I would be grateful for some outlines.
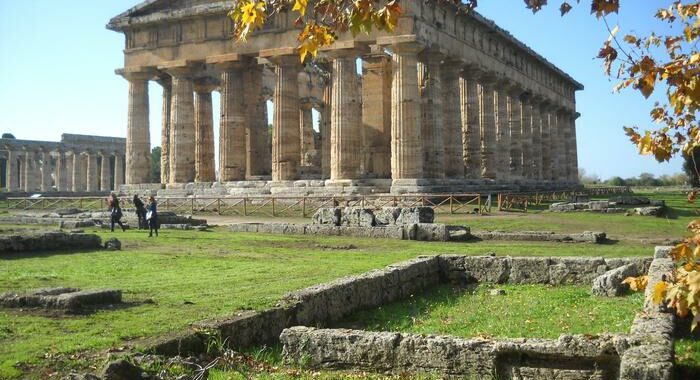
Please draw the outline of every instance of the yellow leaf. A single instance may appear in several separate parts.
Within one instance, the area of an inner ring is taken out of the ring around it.
[[[648,283],[648,276],[644,275],[646,276],[634,277],[629,277],[622,281],[623,284],[628,284],[631,290],[634,291],[642,291],[647,287]]]
[[[294,11],[298,11],[302,17],[303,16],[304,16],[308,4],[308,0],[295,0],[295,3],[292,9]]]
[[[666,295],[667,290],[667,286],[668,286],[666,282],[660,281],[655,286],[653,292],[652,299],[655,304],[660,304],[664,299]]]

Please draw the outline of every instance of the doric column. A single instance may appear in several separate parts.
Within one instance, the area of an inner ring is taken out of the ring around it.
[[[482,177],[488,179],[495,179],[497,170],[497,162],[495,153],[496,149],[496,137],[497,133],[495,107],[495,85],[496,81],[495,77],[489,76],[483,76],[480,81],[481,94],[480,98],[481,130],[482,139],[481,140],[481,147]]]
[[[464,164],[466,177],[470,179],[476,179],[481,178],[481,169],[482,165],[481,152],[481,141],[479,88],[478,81],[481,72],[472,68],[465,68],[462,72],[459,82],[460,90],[462,127],[462,140]]]
[[[270,61],[276,65],[276,84],[273,97],[274,109],[272,152],[272,181],[284,181],[297,180],[299,176],[300,143],[299,128],[299,105],[298,74],[300,70],[300,65],[298,55],[290,55],[270,56]]]
[[[552,148],[552,179],[557,182],[566,182],[566,149],[563,145],[565,138],[565,132],[563,129],[564,123],[562,113],[562,109],[559,107],[555,107],[551,109],[550,116],[550,121]]]
[[[496,157],[496,178],[500,180],[510,180],[510,156],[511,144],[510,117],[508,97],[508,93],[510,90],[510,83],[506,81],[499,81],[496,86],[496,118],[496,149],[494,153]]]
[[[577,144],[576,127],[575,123],[580,114],[576,112],[570,117],[568,122],[569,128],[569,135],[570,137],[568,142],[569,162],[569,180],[573,183],[579,183],[578,174],[578,165]]]
[[[8,146],[7,155],[7,164],[6,178],[7,188],[10,192],[16,190],[20,188],[19,176],[18,157],[18,152],[11,150]]]
[[[299,114],[300,140],[300,156],[301,166],[313,166],[313,161],[312,157],[315,151],[314,132],[313,128],[312,103],[305,101],[301,103]]]
[[[98,173],[97,154],[92,151],[87,151],[87,166],[86,173],[87,171],[86,180],[86,190],[89,192],[93,192],[98,190]]]
[[[212,182],[216,181],[214,150],[213,117],[212,102],[212,92],[217,86],[206,80],[196,82],[194,86],[195,94],[195,182]]]
[[[67,190],[67,173],[65,152],[62,150],[57,150],[56,163],[54,169],[55,183],[57,191],[62,192]]]
[[[150,182],[151,160],[149,121],[149,112],[148,81],[153,77],[153,73],[149,71],[143,72],[129,72],[125,71],[121,73],[129,82],[129,93],[127,135],[126,146],[126,180],[127,184],[137,184]]]
[[[110,155],[104,152],[100,152],[100,191],[109,191],[112,189],[111,182],[111,174]]]
[[[244,93],[243,74],[244,62],[234,61],[236,62],[221,63],[219,67],[221,71],[221,117],[219,133],[219,181],[223,182],[244,180],[246,172],[246,128],[247,112],[244,101],[247,94]]]
[[[541,132],[542,128],[542,118],[541,113],[542,97],[534,96],[531,101],[532,121],[532,173],[533,179],[538,180],[543,179],[543,165]]]
[[[332,84],[329,82],[325,84],[323,91],[323,105],[320,114],[320,128],[322,152],[321,165],[322,179],[329,179],[331,171],[331,110],[332,88]]]
[[[449,178],[463,178],[465,168],[463,155],[462,136],[461,102],[460,95],[460,74],[462,66],[462,62],[451,60],[447,60],[443,66],[441,71],[441,75],[443,107],[443,128],[442,132],[444,151],[444,163],[445,176]]]
[[[423,161],[421,135],[420,95],[418,86],[417,55],[424,47],[413,43],[392,45],[393,80],[392,85],[392,135],[391,139],[392,145],[392,180],[413,179],[423,179]]]
[[[348,180],[356,179],[360,177],[361,136],[359,127],[362,121],[361,101],[358,83],[356,79],[356,60],[357,52],[351,48],[341,50],[332,50],[328,52],[332,59],[332,70],[331,77],[332,83],[331,106],[331,181]]]
[[[267,111],[266,101],[263,92],[263,66],[258,65],[257,62],[252,62],[245,67],[243,72],[244,104],[247,119],[245,123],[246,147],[246,177],[259,177],[265,175],[269,175],[271,170],[271,157],[268,146],[269,138]]]
[[[513,85],[508,93],[508,111],[510,131],[510,145],[508,161],[508,167],[510,174],[510,178],[515,181],[524,177],[522,161],[523,155],[524,135],[522,134],[523,116],[521,100],[522,89]]]
[[[119,192],[120,185],[124,184],[124,178],[123,171],[124,173],[123,162],[123,156],[118,154],[114,154],[114,190]]]
[[[171,141],[170,137],[171,129],[170,121],[171,117],[172,86],[171,77],[164,75],[157,81],[163,88],[162,122],[161,135],[161,157],[160,162],[161,172],[161,176],[160,180],[163,185],[169,183],[170,173],[170,145]]]
[[[195,117],[193,95],[194,89],[190,69],[186,67],[177,67],[167,70],[172,78],[171,118],[170,153],[170,183],[186,183],[193,182],[195,178],[195,148],[196,144]]]
[[[36,152],[28,148],[25,152],[24,181],[24,191],[27,192],[35,191],[37,188],[37,170],[38,164],[36,158]]]
[[[64,177],[65,185],[63,191],[70,192],[74,191],[73,186],[74,157],[71,155],[75,153],[71,150],[65,152],[71,154],[70,156],[66,155],[64,161],[66,163],[64,172],[63,177]]]
[[[423,178],[445,178],[444,159],[443,128],[444,124],[443,117],[444,113],[442,101],[441,62],[443,56],[438,52],[428,50],[421,53],[418,72],[421,98],[421,125],[422,129],[421,134],[423,153]]]
[[[52,172],[50,152],[45,149],[42,149],[40,154],[41,158],[41,185],[40,187],[42,192],[46,192],[50,190],[52,184],[51,175]]]
[[[366,168],[369,174],[378,178],[391,178],[391,85],[392,77],[391,58],[384,53],[381,48],[373,46],[371,55],[363,56],[362,97],[362,123],[365,134],[365,143],[368,149]]]
[[[532,120],[532,114],[531,93],[523,93],[520,98],[522,114],[522,126],[521,130],[522,140],[522,165],[523,177],[529,180],[534,179],[533,172],[534,163],[533,162],[533,143]]]
[[[83,161],[82,157],[80,153],[74,150],[72,153],[72,192],[81,192],[85,191],[84,168]]]
[[[541,179],[546,180],[552,180],[552,151],[551,128],[551,105],[547,100],[540,105],[540,111],[541,125],[540,123],[541,134],[540,138],[541,144],[540,143],[542,158],[542,164]]]

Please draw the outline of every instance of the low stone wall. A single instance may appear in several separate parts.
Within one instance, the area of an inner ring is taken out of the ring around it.
[[[375,270],[356,276],[352,276],[287,294],[278,302],[278,306],[264,311],[244,311],[227,320],[207,321],[195,324],[195,331],[187,332],[164,338],[150,344],[147,351],[165,355],[182,355],[200,353],[206,351],[206,343],[212,333],[218,335],[234,348],[241,348],[278,341],[280,334],[284,328],[298,325],[323,326],[341,319],[362,308],[370,308],[401,299],[428,289],[440,281],[439,257],[425,257],[391,265],[381,270]]]
[[[558,340],[532,339],[506,339],[500,340],[468,339],[440,336],[413,335],[388,332],[373,332],[339,329],[318,329],[301,326],[285,329],[279,338],[284,346],[283,354],[286,361],[295,364],[304,364],[313,368],[344,369],[355,369],[382,372],[433,373],[449,378],[544,379],[616,379],[619,369],[619,357],[626,346],[625,338],[613,335],[595,337],[579,335],[574,336],[564,335]]]
[[[626,196],[612,197],[608,200],[600,200],[581,202],[562,202],[554,203],[549,206],[549,211],[554,212],[587,212],[610,213],[618,213],[635,214],[645,216],[659,216],[663,215],[666,209],[664,200],[651,200],[644,197]],[[629,207],[631,206],[644,206],[642,207]]]
[[[8,235],[0,235],[0,255],[23,252],[46,251],[65,251],[84,250],[101,249],[101,238],[94,234],[53,232],[49,232],[37,234],[15,233]]]
[[[109,289],[101,290],[91,290],[81,291],[80,289],[68,288],[53,288],[38,290],[28,294],[6,293],[0,295],[0,306],[17,308],[22,307],[33,307],[57,309],[62,309],[70,311],[75,311],[92,308],[107,304],[112,304],[121,303],[122,299],[122,291]]]
[[[604,232],[596,232],[586,231],[582,233],[576,234],[558,233],[542,231],[520,231],[516,232],[496,231],[471,231],[471,236],[476,239],[485,240],[527,241],[541,241],[564,242],[603,243],[608,240]]]
[[[58,227],[67,229],[93,227],[100,225],[104,226],[110,224],[111,217],[109,212],[105,211],[91,212],[86,212],[78,210],[60,210],[50,213],[23,214],[19,214],[11,216],[0,216],[0,223],[5,224],[34,225],[57,225]],[[206,219],[196,219],[189,215],[177,215],[176,213],[168,211],[158,212],[159,223],[164,224],[185,224],[191,226],[202,226],[207,224]],[[135,212],[125,209],[122,221],[128,225],[133,226],[138,226],[138,221],[136,217]],[[69,213],[60,212],[62,211],[73,211]]]
[[[590,285],[594,279],[612,269],[632,263],[636,268],[635,273],[640,274],[646,273],[651,260],[639,258],[617,258],[613,259],[578,257],[509,257],[446,255],[440,257],[441,274],[444,282],[464,284],[477,282],[523,284],[548,284],[552,285],[579,284]]]
[[[381,238],[403,240],[438,241],[448,241],[450,238],[448,227],[443,224],[433,223],[421,223],[402,226],[398,225],[377,226],[371,227],[349,226],[295,224],[281,223],[241,223],[229,225],[229,231],[234,232],[266,233],[279,234],[306,235],[337,236],[341,236],[367,238]]]

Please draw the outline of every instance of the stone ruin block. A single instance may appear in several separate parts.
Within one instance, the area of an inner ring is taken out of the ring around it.
[[[422,241],[448,241],[450,237],[446,224],[428,223],[417,223],[415,229],[415,240]]]
[[[325,225],[340,226],[341,222],[342,213],[342,209],[338,207],[333,208],[321,208],[317,210],[314,214],[312,218],[312,224],[317,225]]]
[[[622,295],[630,287],[626,284],[621,283],[625,278],[639,275],[638,267],[633,264],[628,264],[608,271],[594,279],[592,287],[592,294],[600,296],[615,297]]]
[[[389,225],[396,225],[403,209],[399,207],[384,207],[377,212],[375,216],[376,224],[380,226]]]
[[[573,284],[590,283],[593,279],[602,274],[607,270],[606,262],[601,258],[584,258],[574,257],[572,258],[552,258],[550,262],[549,271],[549,283],[553,285],[562,285]]]
[[[651,206],[647,207],[643,207],[635,208],[634,211],[637,214],[641,216],[661,216],[663,215],[665,210],[665,206]]]
[[[480,282],[501,284],[507,282],[510,276],[512,258],[508,257],[498,257],[486,256],[470,257],[466,256],[463,260],[464,276],[462,281],[467,283]]]
[[[74,311],[93,308],[109,304],[121,303],[122,299],[122,295],[121,290],[106,289],[102,290],[89,290],[83,291],[73,288],[52,288],[50,289],[41,289],[27,294],[5,293],[0,296],[0,306],[7,307],[36,307],[54,309],[61,309],[69,311]]]
[[[575,206],[573,203],[561,202],[557,202],[559,203],[554,203],[549,206],[549,210],[553,212],[570,212],[575,210]]]
[[[518,257],[511,259],[511,269],[509,282],[515,284],[546,284],[550,282],[549,271],[550,258],[544,258]]]
[[[646,205],[650,204],[651,200],[646,197],[626,195],[622,195],[609,198],[609,202],[613,203],[617,205]]]
[[[396,221],[396,224],[402,225],[406,225],[422,223],[434,223],[435,214],[433,209],[429,207],[413,207],[409,208],[402,208],[399,216]]]
[[[673,248],[673,246],[656,246],[654,250],[654,258],[669,258],[670,256],[671,251]]]
[[[591,211],[604,211],[608,209],[609,207],[609,202],[607,201],[592,201],[590,202],[589,203],[589,207]]]
[[[375,218],[372,209],[364,208],[347,207],[343,210],[341,218],[340,225],[345,226],[349,226],[370,227],[375,226]]]

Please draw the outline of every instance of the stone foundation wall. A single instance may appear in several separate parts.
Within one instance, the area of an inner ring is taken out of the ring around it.
[[[286,361],[295,364],[303,363],[313,368],[344,369],[355,369],[379,372],[402,372],[417,373],[426,372],[450,378],[499,379],[565,379],[569,380],[608,379],[617,379],[619,368],[619,357],[627,345],[625,337],[610,335],[597,337],[564,335],[558,340],[532,339],[506,339],[500,340],[468,339],[440,336],[413,335],[388,332],[371,332],[341,329],[318,329],[301,326],[283,330],[280,338],[284,348],[283,354]]]
[[[455,283],[470,283],[477,282],[523,284],[548,284],[552,285],[579,284],[590,285],[595,278],[612,269],[631,264],[635,265],[637,274],[646,273],[651,260],[639,258],[617,258],[613,259],[572,257],[507,257],[447,255],[440,257],[441,274],[443,277],[443,281]]]
[[[280,234],[303,235],[340,236],[367,238],[381,238],[403,240],[438,241],[448,241],[450,237],[447,226],[443,224],[431,223],[421,223],[402,226],[398,225],[392,225],[372,227],[348,226],[320,225],[292,224],[284,223],[241,223],[229,225],[229,231],[234,232],[265,233]]]
[[[607,239],[605,232],[592,232],[588,231],[578,234],[569,234],[540,231],[520,231],[516,232],[494,231],[471,231],[471,237],[482,240],[495,240],[518,241],[541,241],[564,242],[604,243]]]
[[[67,251],[101,249],[101,239],[99,236],[92,234],[53,232],[48,232],[41,234],[14,233],[9,235],[0,235],[0,255],[23,252],[46,251],[57,251],[62,250]]]

